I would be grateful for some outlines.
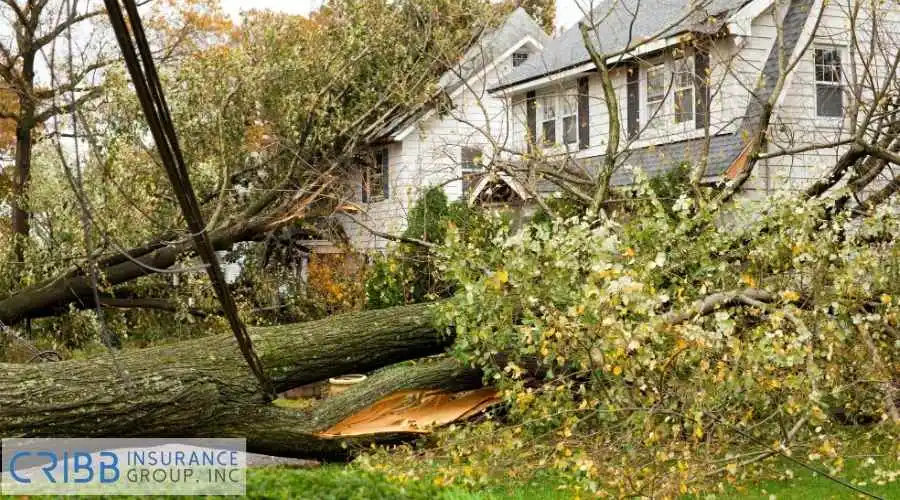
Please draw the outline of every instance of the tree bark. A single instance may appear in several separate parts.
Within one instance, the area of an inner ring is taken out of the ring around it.
[[[480,372],[462,368],[452,358],[389,368],[375,374],[366,382],[307,411],[278,408],[267,401],[244,362],[232,336],[226,334],[153,348],[112,354],[96,359],[29,365],[0,364],[0,437],[85,437],[120,436],[193,437],[205,436],[246,437],[251,451],[299,457],[326,459],[345,459],[356,447],[395,442],[413,437],[410,433],[337,438],[320,436],[320,432],[395,391],[413,388],[471,388],[480,386]],[[439,354],[453,341],[451,334],[435,330],[429,305],[418,305],[335,316],[314,322],[257,329],[250,331],[264,367],[279,391],[348,373],[363,373],[408,360]]]
[[[13,242],[13,255],[16,262],[13,277],[18,280],[19,272],[25,261],[25,251],[30,233],[30,212],[28,206],[28,193],[31,176],[33,130],[36,125],[35,120],[36,107],[33,98],[35,72],[34,71],[35,54],[27,46],[22,55],[21,90],[19,97],[19,117],[16,123],[16,145],[15,164],[13,180],[11,215],[11,224],[14,237]]]

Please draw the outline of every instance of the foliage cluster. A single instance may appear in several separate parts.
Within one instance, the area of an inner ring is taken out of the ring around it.
[[[412,243],[399,243],[383,256],[377,256],[365,284],[367,307],[374,309],[422,302],[450,296],[455,290],[456,283],[446,277],[430,249]],[[482,214],[461,201],[449,203],[443,188],[433,187],[425,192],[409,211],[407,228],[402,237],[437,244],[443,244],[448,230],[453,230],[461,238],[474,241],[483,241],[490,234]]]
[[[645,180],[639,184],[633,198],[650,200],[633,206],[629,218],[597,222],[577,217],[532,225],[514,232],[499,224],[490,244],[475,246],[450,229],[440,268],[459,284],[456,296],[441,306],[445,323],[457,329],[455,352],[461,361],[484,369],[486,380],[501,389],[506,405],[502,419],[451,431],[440,437],[437,455],[445,458],[447,476],[469,482],[498,473],[526,476],[535,468],[554,467],[584,489],[619,496],[677,495],[692,491],[712,476],[732,481],[753,476],[762,460],[781,452],[826,471],[841,471],[852,426],[860,426],[883,447],[871,453],[897,455],[897,375],[900,371],[900,250],[894,241],[900,230],[896,203],[864,216],[829,214],[827,202],[781,201],[755,212],[740,206],[725,217],[695,211],[685,194],[667,208]],[[698,303],[718,299],[718,307],[702,310]]]

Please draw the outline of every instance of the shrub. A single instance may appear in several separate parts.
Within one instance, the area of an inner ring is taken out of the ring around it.
[[[437,264],[435,257],[430,249],[415,244],[401,243],[394,247],[385,255],[376,258],[365,284],[367,308],[375,309],[399,305],[416,303],[452,295],[455,289],[455,281],[447,279]],[[447,232],[451,228],[464,238],[476,239],[485,236],[484,217],[475,210],[460,202],[449,203],[442,188],[435,187],[426,191],[410,210],[407,229],[403,232],[404,237],[432,243],[443,243]]]

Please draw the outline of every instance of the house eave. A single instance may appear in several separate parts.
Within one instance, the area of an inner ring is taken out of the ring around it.
[[[489,93],[495,94],[499,93],[512,94],[533,90],[554,82],[568,78],[574,75],[596,70],[596,67],[592,61],[586,60],[560,69],[515,82],[490,88]],[[690,31],[683,31],[671,36],[643,44],[634,49],[607,59],[609,65],[618,64],[681,44],[684,40],[684,36],[694,32]]]

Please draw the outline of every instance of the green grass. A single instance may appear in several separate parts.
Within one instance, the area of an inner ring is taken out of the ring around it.
[[[247,495],[253,499],[293,499],[352,500],[356,499],[487,500],[545,500],[570,498],[570,494],[560,490],[550,476],[528,483],[510,483],[483,489],[471,489],[460,486],[441,487],[426,479],[403,482],[392,480],[380,474],[362,471],[357,468],[332,465],[314,469],[251,469],[248,473]],[[820,475],[816,475],[788,462],[776,462],[772,467],[772,476],[784,478],[748,482],[729,488],[726,492],[715,495],[703,495],[695,498],[740,499],[769,499],[773,495],[780,500],[822,500],[855,498],[856,493]],[[839,476],[866,491],[885,499],[900,499],[900,463],[889,460],[866,466],[862,459],[848,461],[848,467]],[[887,475],[873,482],[873,471],[878,468],[895,473],[893,482]],[[13,497],[0,496],[4,500],[13,500]],[[152,498],[146,497],[131,497],[136,500]],[[62,500],[73,497],[58,497]],[[34,499],[51,497],[29,497]],[[109,497],[119,499],[130,497]]]
[[[769,499],[772,495],[779,500],[819,500],[844,499],[864,496],[822,475],[807,470],[795,464],[781,460],[775,469],[777,474],[783,478],[748,482],[737,486],[716,498],[733,499]],[[833,475],[838,479],[877,497],[885,499],[900,499],[900,463],[892,460],[879,461],[871,465],[865,465],[863,459],[848,460],[845,470]],[[893,473],[893,478],[887,475],[873,479],[875,469],[885,470]],[[791,478],[787,475],[787,471],[792,471]]]
[[[492,500],[506,499],[519,500],[568,498],[557,490],[555,485],[548,483],[515,484],[478,491],[471,491],[461,487],[444,487],[435,485],[431,480],[421,480],[402,482],[391,480],[380,474],[363,471],[352,467],[326,466],[313,469],[295,469],[273,468],[248,470],[247,479],[247,498],[258,499],[372,500],[377,499],[444,500]],[[70,497],[31,496],[28,500],[65,500]],[[155,498],[150,496],[119,497],[110,497],[110,499],[141,500]],[[0,495],[1,500],[18,500],[14,497]],[[163,498],[201,498],[197,497],[158,497]],[[206,497],[212,499],[221,499],[226,497]]]

